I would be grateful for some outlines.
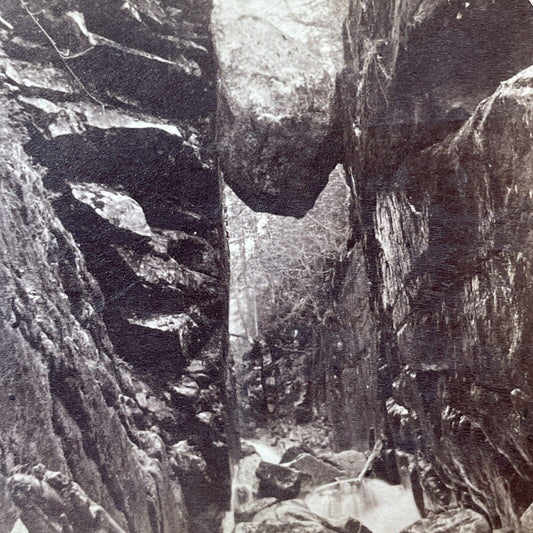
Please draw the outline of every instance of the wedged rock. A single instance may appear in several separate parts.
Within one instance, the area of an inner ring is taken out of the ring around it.
[[[343,476],[349,478],[355,478],[359,475],[367,461],[365,454],[356,450],[345,450],[341,452],[321,454],[319,458],[328,462],[336,466],[341,471]]]
[[[310,476],[311,480],[311,486],[306,486],[306,490],[335,481],[343,475],[343,472],[337,468],[309,454],[300,454],[291,462],[282,465],[298,471]]]
[[[262,460],[257,469],[256,474],[260,481],[259,490],[260,497],[274,497],[280,500],[286,500],[296,498],[300,492],[304,475],[300,472],[288,467],[265,462]]]
[[[422,519],[407,528],[403,529],[401,533],[491,533],[492,529],[486,518],[473,510],[467,509],[453,509],[448,511],[430,516]]]
[[[266,3],[262,1],[216,0],[212,14],[212,29],[219,65],[219,108],[218,112],[219,150],[224,177],[234,191],[254,209],[285,215],[302,216],[311,207],[337,162],[339,145],[331,133],[335,77],[342,64],[342,22],[347,12],[348,2],[341,0],[326,2],[314,0],[300,0],[289,3],[279,0]]]

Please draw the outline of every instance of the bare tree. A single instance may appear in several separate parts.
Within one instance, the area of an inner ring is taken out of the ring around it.
[[[319,329],[324,326],[328,304],[326,295],[333,281],[336,262],[347,240],[348,214],[347,189],[342,169],[338,167],[332,174],[329,183],[311,211],[301,219],[254,212],[246,206],[227,188],[225,195],[231,259],[230,327],[234,357],[241,366],[242,380],[249,379],[243,374],[254,372],[253,366],[242,365],[242,355],[250,350],[254,341],[261,341],[268,363],[261,357],[258,386],[272,410],[279,407],[281,397],[286,396],[292,403],[305,402],[310,375],[316,375],[321,351]]]

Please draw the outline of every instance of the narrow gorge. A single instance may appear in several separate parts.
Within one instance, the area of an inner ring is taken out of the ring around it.
[[[533,532],[533,5],[526,0],[0,0],[0,281],[0,532],[13,533],[332,533]],[[237,332],[231,307],[238,299],[246,318]],[[241,269],[253,290],[235,291]]]

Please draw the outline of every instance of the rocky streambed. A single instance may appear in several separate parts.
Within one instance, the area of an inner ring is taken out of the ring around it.
[[[223,525],[223,533],[291,533],[412,533],[463,532],[490,533],[492,529],[484,516],[471,510],[458,507],[422,518],[411,487],[409,472],[405,472],[401,484],[393,485],[384,481],[371,472],[365,475],[378,455],[351,450],[336,453],[322,449],[303,451],[303,446],[289,446],[282,452],[284,446],[273,447],[260,440],[247,440],[243,442],[244,456],[235,467],[232,488],[232,510],[226,515]]]

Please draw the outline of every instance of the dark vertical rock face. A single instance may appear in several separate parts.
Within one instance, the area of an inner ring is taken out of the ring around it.
[[[208,31],[210,5],[206,2],[50,2],[18,0],[2,4],[0,67],[2,180],[1,227],[1,344],[2,370],[0,438],[0,529],[7,532],[19,515],[31,532],[56,531],[59,526],[80,531],[168,532],[189,530],[212,531],[227,500],[229,478],[223,407],[227,292],[227,261],[217,179],[212,156],[212,117],[216,102],[213,56]]]
[[[348,313],[354,297],[367,302],[369,321],[356,317],[353,325],[358,344],[364,347],[354,365],[350,355],[345,366],[353,370],[344,393],[347,416],[360,417],[352,443],[378,428],[388,437],[390,445],[424,458],[417,466],[433,510],[459,502],[484,513],[495,526],[516,527],[517,518],[533,498],[530,488],[533,474],[532,450],[530,354],[532,280],[529,272],[531,263],[532,99],[532,46],[533,12],[528,2],[373,2],[353,2],[345,30],[345,67],[338,84],[338,114],[343,124],[345,161],[355,199],[353,245],[340,298]],[[370,387],[373,408],[361,420],[359,408],[348,405],[356,397],[355,404],[367,403]],[[361,292],[357,280],[368,281]]]

